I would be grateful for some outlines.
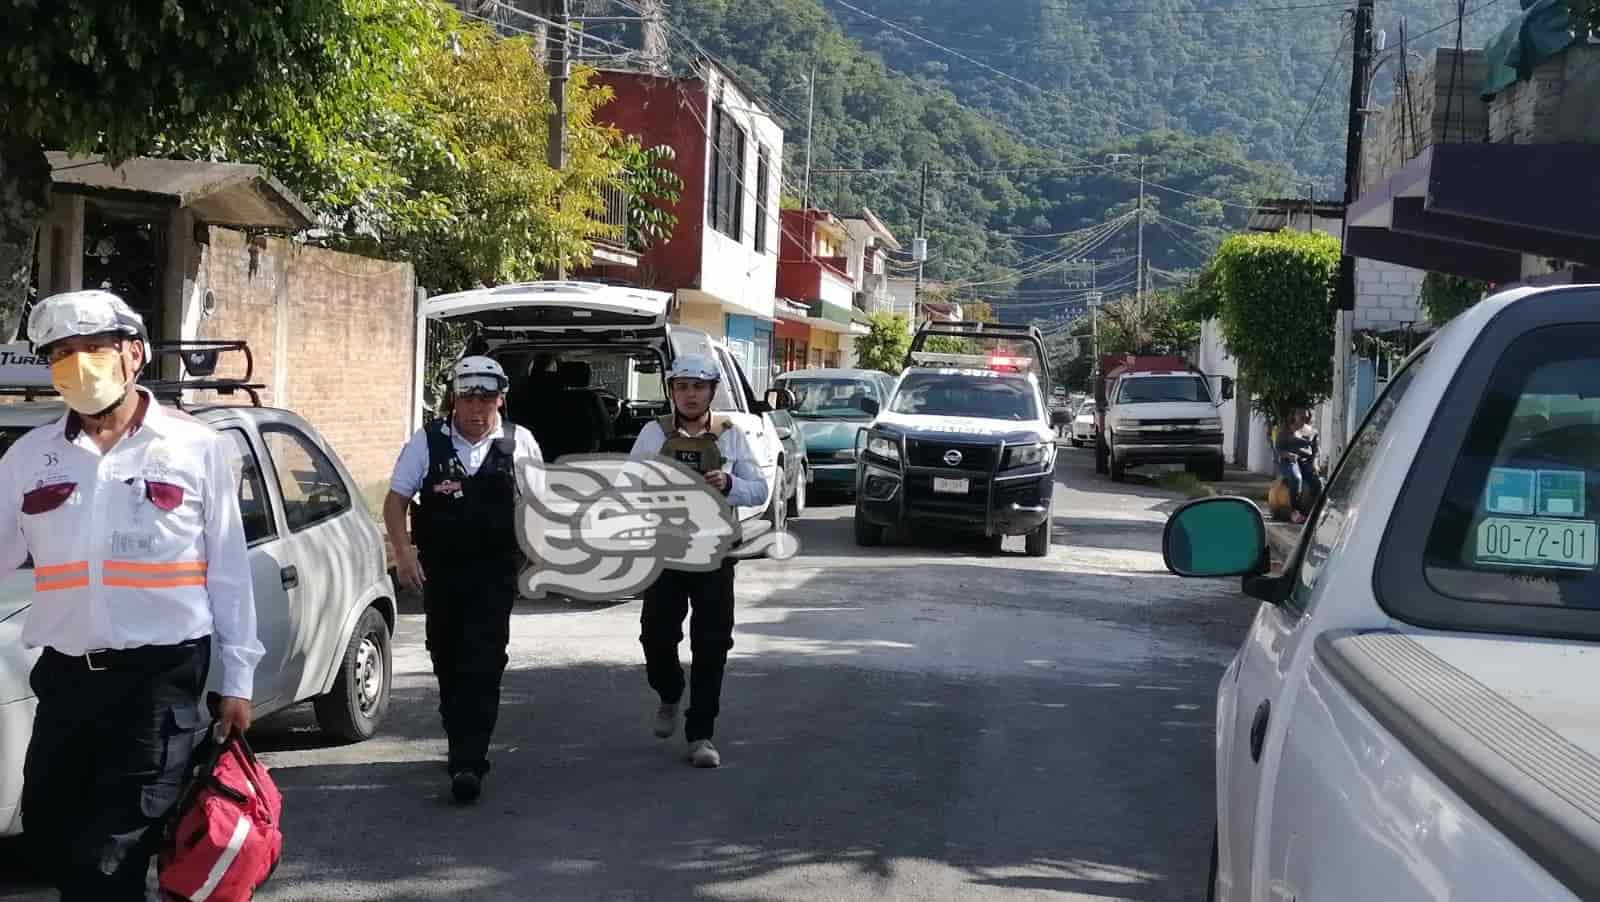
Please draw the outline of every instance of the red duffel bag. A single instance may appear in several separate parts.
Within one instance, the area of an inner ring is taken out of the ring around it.
[[[282,850],[281,795],[269,775],[242,737],[231,738],[219,746],[208,740],[198,759],[198,769],[169,822],[164,846],[158,858],[159,885],[165,899],[192,902],[246,902],[274,871]]]

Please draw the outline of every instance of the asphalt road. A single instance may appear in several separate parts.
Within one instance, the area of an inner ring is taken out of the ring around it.
[[[1093,473],[1091,453],[1063,448],[1057,475],[1055,547],[1046,559],[1027,558],[1017,538],[997,557],[958,539],[874,549],[854,547],[848,506],[815,507],[794,525],[804,544],[798,559],[740,563],[739,621],[717,730],[724,767],[700,772],[682,763],[682,736],[663,743],[648,732],[655,701],[645,684],[637,643],[638,605],[525,605],[517,611],[497,743],[483,801],[467,809],[449,803],[420,616],[406,615],[398,633],[393,704],[380,736],[359,746],[327,746],[303,707],[261,723],[253,734],[287,799],[283,865],[257,898],[265,900],[634,899],[1086,899],[1185,900],[1203,898],[1211,830],[1214,686],[1253,613],[1228,582],[1178,580],[1165,574],[1159,552],[1161,524],[1177,501],[1148,485],[1115,485]],[[49,898],[24,876],[16,848],[0,846],[0,900]]]

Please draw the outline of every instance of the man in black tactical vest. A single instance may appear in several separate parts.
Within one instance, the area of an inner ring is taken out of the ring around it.
[[[405,587],[423,592],[426,642],[439,688],[441,721],[448,740],[448,768],[453,796],[462,803],[476,800],[489,767],[487,753],[496,723],[520,558],[514,523],[519,499],[516,468],[542,464],[542,454],[531,433],[501,417],[508,381],[499,363],[485,356],[464,357],[454,368],[449,401],[452,416],[431,423],[414,435],[399,457],[384,508],[385,523],[395,548],[397,574]],[[407,509],[413,510],[411,535],[416,547],[405,541]]]
[[[683,621],[692,607],[690,634],[692,659],[689,683],[690,706],[684,717],[689,762],[697,767],[720,767],[720,754],[711,742],[734,624],[734,560],[728,557],[717,571],[705,572],[666,569],[645,593],[641,617],[641,637],[649,684],[660,697],[653,730],[663,740],[674,733],[685,682],[678,656]],[[767,483],[742,431],[733,423],[710,412],[721,374],[715,361],[702,355],[683,355],[667,374],[674,413],[645,425],[630,454],[636,459],[663,455],[676,460],[703,474],[708,484],[724,495],[731,506],[758,506],[767,499]]]

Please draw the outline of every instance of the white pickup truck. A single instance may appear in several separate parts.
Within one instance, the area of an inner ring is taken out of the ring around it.
[[[1281,574],[1269,574],[1262,517],[1251,501],[1217,497],[1185,505],[1170,518],[1162,542],[1168,568],[1183,577],[1243,576],[1243,592],[1262,602],[1245,642],[1221,680],[1217,705],[1216,818],[1210,897],[1220,900],[1600,900],[1600,309],[1600,285],[1513,290],[1483,301],[1440,330],[1405,361],[1359,426]]]

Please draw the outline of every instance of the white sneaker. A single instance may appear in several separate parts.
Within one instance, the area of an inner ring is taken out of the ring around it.
[[[655,736],[665,739],[671,737],[675,731],[678,718],[679,704],[663,704],[658,707],[654,720],[653,732]]]
[[[710,740],[697,740],[689,745],[688,760],[695,768],[716,768],[720,766],[720,755],[712,744]]]

